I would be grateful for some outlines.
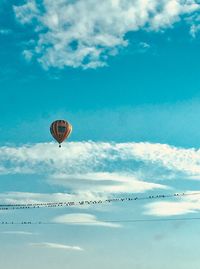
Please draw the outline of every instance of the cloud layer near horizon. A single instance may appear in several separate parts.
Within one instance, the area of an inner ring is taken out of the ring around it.
[[[27,46],[23,52],[25,58],[29,61],[35,56],[45,69],[52,67],[63,68],[66,66],[88,68],[96,68],[106,65],[106,60],[109,55],[116,55],[120,48],[127,46],[129,42],[126,36],[127,33],[142,30],[153,31],[157,31],[172,27],[177,22],[185,18],[191,18],[187,20],[191,25],[191,33],[194,37],[198,29],[198,15],[200,4],[195,0],[111,0],[102,0],[100,4],[92,0],[78,0],[74,1],[62,0],[45,0],[41,1],[27,0],[22,5],[14,6],[14,11],[17,19],[21,24],[26,25],[33,29],[38,38],[27,42]]]
[[[13,147],[5,146],[0,148],[0,174],[4,175],[9,174],[32,174],[41,175],[46,179],[49,184],[54,184],[62,186],[74,193],[86,192],[95,193],[110,193],[130,192],[134,193],[157,189],[166,189],[164,180],[175,179],[181,176],[188,179],[198,180],[200,177],[200,157],[199,150],[179,148],[164,144],[140,143],[119,143],[89,142],[72,142],[64,144],[60,150],[55,143],[43,143],[18,147]]]
[[[141,193],[149,191],[166,189],[171,187],[170,181],[183,179],[198,182],[200,178],[200,153],[199,149],[189,148],[190,149],[179,148],[165,144],[139,143],[118,143],[90,142],[72,142],[64,143],[60,150],[55,143],[44,143],[14,147],[5,146],[0,148],[0,174],[4,175],[27,174],[42,176],[47,184],[60,186],[64,189],[62,193],[45,193],[13,192],[1,193],[0,198],[0,203],[22,203],[71,201],[103,199],[110,197],[114,194],[127,193]],[[147,206],[147,214],[159,216],[183,214],[191,212],[195,212],[199,210],[199,201],[189,200],[185,198],[179,202],[166,201],[151,203]]]
[[[192,148],[185,149],[172,146],[165,144],[143,142],[137,143],[133,142],[127,143],[123,143],[95,142],[90,141],[86,142],[74,142],[64,143],[60,150],[55,143],[41,143],[16,147],[12,146],[4,146],[0,148],[0,174],[15,174],[19,173],[24,174],[43,174],[44,172],[54,177],[62,178],[66,175],[71,175],[72,177],[80,177],[80,179],[86,179],[84,175],[90,179],[94,173],[96,176],[96,180],[105,178],[113,180],[109,173],[129,174],[141,171],[141,176],[143,171],[148,170],[153,170],[156,174],[161,168],[165,178],[170,177],[177,173],[182,173],[191,177],[198,177],[200,174],[200,150]],[[154,171],[157,167],[158,171]]]

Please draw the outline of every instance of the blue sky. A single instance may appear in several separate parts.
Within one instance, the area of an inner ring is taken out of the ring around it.
[[[154,194],[199,191],[200,165],[200,152],[199,148],[200,134],[199,120],[200,108],[200,85],[199,74],[200,50],[199,1],[179,0],[146,1],[142,0],[103,0],[100,5],[94,0],[55,0],[30,0],[18,1],[13,0],[0,2],[0,110],[1,114],[0,135],[0,203],[26,203],[90,200],[129,196],[146,196]],[[147,219],[160,219],[190,217],[199,217],[200,200],[198,195],[171,199],[142,201],[85,207],[19,210],[8,212],[0,212],[0,221],[34,221],[53,222],[53,225],[0,225],[0,267],[7,269],[16,268],[33,268],[54,269],[68,267],[76,269],[95,268],[122,268],[152,269],[166,268],[197,269],[199,262],[199,242],[197,236],[199,229],[199,221],[190,221],[139,223],[113,223],[108,220]],[[67,119],[73,126],[73,133],[60,150],[49,133],[50,123],[56,119]],[[69,222],[85,222],[78,225]]]

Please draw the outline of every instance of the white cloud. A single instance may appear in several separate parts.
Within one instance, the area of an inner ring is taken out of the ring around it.
[[[200,154],[199,156],[200,151],[199,149],[197,150],[192,148],[188,149],[178,148],[164,144],[137,143],[133,146],[131,151],[132,155],[133,156],[137,159],[139,159],[145,162],[145,161],[159,164],[160,165],[174,171],[179,171],[186,174],[191,175],[200,175]]]
[[[38,10],[36,2],[31,0],[28,0],[25,4],[19,7],[14,7],[14,11],[15,9],[17,13],[18,14],[16,14],[21,23],[25,24],[26,23],[31,23],[31,20],[35,18],[36,16],[40,14],[39,10]],[[17,11],[18,9],[19,11],[18,13]]]
[[[187,20],[187,21],[190,26],[190,33],[193,38],[197,38],[196,37],[200,29],[200,16],[199,11],[198,13],[194,13],[193,15],[188,17]]]
[[[159,180],[177,178],[181,176],[186,179],[196,180],[200,179],[200,150],[192,148],[187,149],[174,147],[166,144],[138,143],[124,143],[82,142],[72,142],[68,143],[64,143],[62,149],[58,148],[56,144],[50,143],[27,145],[20,147],[12,147],[6,146],[0,148],[0,174],[33,174],[45,176],[45,179],[51,184],[62,185],[73,195],[82,193],[89,196],[95,195],[101,196],[101,193],[108,194],[124,192],[134,193],[157,189],[167,189],[165,185],[158,183]]]
[[[61,249],[73,251],[83,251],[83,249],[81,247],[77,246],[72,246],[61,244],[46,242],[43,242],[39,243],[31,243],[30,245],[34,247],[46,248]]]
[[[33,56],[33,53],[29,50],[24,50],[23,53],[24,58],[28,61],[26,62],[30,62]]]
[[[38,35],[37,45],[29,49],[33,50],[38,60],[45,69],[52,67],[63,68],[67,66],[89,68],[94,68],[106,65],[106,61],[107,55],[115,55],[120,47],[124,47],[128,45],[128,41],[125,36],[129,32],[144,29],[151,31],[156,31],[170,27],[177,22],[183,17],[195,14],[199,11],[200,6],[197,0],[102,0],[100,4],[92,0],[79,0],[75,1],[59,0],[43,0],[38,3],[34,0],[26,0],[24,5],[13,6],[18,21],[23,24],[33,24]]]
[[[166,188],[166,186],[151,181],[150,174],[148,174],[149,169],[144,160],[138,158],[138,152],[137,143],[126,143],[122,144],[110,143],[78,142],[76,143],[72,142],[64,145],[61,150],[55,144],[49,143],[18,147],[2,147],[0,151],[0,174],[34,174],[43,175],[52,184],[58,184],[63,186],[75,193],[81,192],[101,193],[142,192],[149,190]],[[144,149],[142,143],[140,148]],[[152,162],[150,159],[150,167]]]
[[[0,174],[26,174],[30,173],[35,174],[44,175],[49,184],[54,184],[63,186],[67,193],[40,193],[16,192],[0,193],[0,203],[8,204],[19,203],[65,202],[71,201],[107,199],[108,196],[113,197],[113,194],[128,193],[138,193],[155,190],[160,190],[167,189],[166,185],[160,184],[165,179],[179,179],[179,183],[181,178],[197,181],[200,179],[200,150],[192,148],[187,149],[175,147],[165,144],[139,143],[113,143],[93,142],[73,142],[65,143],[60,150],[55,143],[47,143],[31,145],[25,145],[21,147],[13,147],[5,146],[0,148]],[[147,214],[159,216],[163,216],[178,215],[200,211],[200,200],[197,196],[185,196],[181,201],[166,201],[151,203],[147,205]],[[98,220],[87,215],[82,215],[83,219],[98,222]],[[81,215],[70,215],[76,219]],[[64,216],[64,220],[68,220],[69,216]]]
[[[149,215],[160,216],[172,216],[185,214],[192,213],[193,213],[197,210],[194,210],[195,206],[193,203],[185,202],[158,202],[150,204],[147,207],[148,211],[145,213]]]
[[[53,175],[61,178],[68,175],[72,178],[76,175],[84,180],[87,173],[88,180],[96,174],[96,179],[106,177],[111,180],[120,181],[127,173],[127,178],[136,171],[143,169],[150,169],[158,167],[164,169],[168,169],[175,173],[180,172],[189,176],[200,176],[200,150],[192,148],[185,149],[172,146],[165,144],[155,144],[146,142],[136,143],[132,142],[128,143],[80,142],[71,142],[69,143],[64,143],[62,149],[58,148],[56,144],[52,143],[43,143],[31,145],[25,145],[21,147],[13,147],[5,146],[0,148],[0,165],[2,174],[7,173],[15,174],[16,173],[29,173]],[[100,174],[103,172],[108,174]]]
[[[200,209],[200,193],[198,192],[192,192],[195,195],[187,196],[183,196],[181,200],[177,201],[167,201],[157,202],[151,203],[145,206],[146,210],[145,214],[149,215],[158,216],[171,216],[182,215],[190,213],[199,213]],[[191,192],[186,192],[188,193],[186,194],[191,194]]]
[[[57,184],[69,187],[83,191],[87,190],[92,192],[105,193],[120,193],[124,192],[129,193],[144,192],[149,190],[158,189],[166,189],[167,187],[163,185],[156,183],[152,183],[143,181],[138,179],[134,174],[100,172],[98,173],[72,174],[61,174],[55,175],[49,179],[52,184]]]
[[[81,193],[76,193],[72,194],[66,193],[41,193],[21,192],[10,192],[0,193],[0,203],[3,204],[18,204],[37,203],[56,202],[72,202],[70,201],[78,202],[84,200],[93,200],[106,198],[101,195],[95,195],[90,192],[86,192],[82,191]]]
[[[121,227],[121,225],[116,223],[101,221],[96,218],[96,216],[89,214],[84,214],[80,213],[80,214],[75,213],[73,214],[67,214],[59,216],[53,219],[53,222],[57,223],[61,223],[71,225],[84,225],[97,226],[101,226],[113,228],[117,228]]]

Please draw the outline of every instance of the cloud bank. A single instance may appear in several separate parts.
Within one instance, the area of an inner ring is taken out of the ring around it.
[[[175,147],[165,144],[143,142],[137,143],[132,142],[128,143],[117,143],[95,142],[90,141],[86,142],[76,142],[64,143],[62,149],[59,149],[55,143],[42,143],[17,147],[4,146],[0,148],[0,174],[14,174],[21,173],[27,174],[31,173],[38,174],[42,174],[46,173],[54,177],[62,178],[66,175],[71,175],[71,177],[78,177],[82,180],[86,179],[85,176],[89,179],[96,175],[96,180],[103,179],[112,181],[115,177],[114,173],[120,172],[127,175],[142,170],[153,170],[158,169],[155,173],[162,169],[162,172],[165,171],[165,176],[179,172],[192,177],[198,177],[200,174],[200,150],[192,148],[187,149]],[[116,180],[120,181],[120,177],[116,176]]]
[[[200,150],[193,148],[180,148],[164,144],[142,143],[115,143],[95,142],[90,141],[86,142],[74,142],[64,143],[61,149],[54,143],[44,143],[15,147],[5,146],[0,148],[0,175],[30,174],[42,176],[47,183],[53,185],[58,185],[63,187],[63,193],[41,193],[19,192],[6,192],[0,194],[0,202],[9,204],[20,203],[64,202],[71,201],[104,199],[111,197],[115,194],[128,193],[140,193],[154,191],[159,192],[170,188],[170,182],[177,180],[181,181],[182,179],[199,182],[200,176]],[[146,208],[146,213],[151,215],[160,216],[166,216],[198,212],[200,207],[198,196],[185,196],[179,201],[168,201],[156,202],[148,204]],[[98,220],[88,215],[80,216],[100,224]],[[68,220],[69,216],[65,216],[58,221],[64,221]],[[77,216],[72,216],[76,220]]]
[[[40,1],[32,0],[26,0],[24,4],[13,7],[17,19],[21,24],[26,25],[35,32],[37,37],[29,42],[23,53],[28,62],[34,55],[45,69],[52,67],[63,68],[67,66],[87,68],[95,68],[105,66],[108,55],[116,55],[120,48],[126,47],[129,42],[127,37],[127,33],[141,30],[152,31],[157,31],[172,27],[176,22],[186,18],[191,23],[191,34],[194,36],[198,29],[196,21],[200,6],[199,2],[195,0],[103,0],[99,3],[93,0],[78,0],[74,1],[66,0],[44,0]],[[194,18],[195,22],[189,18]]]
[[[68,201],[76,199],[85,199],[104,198],[113,194],[128,193],[140,193],[148,191],[167,189],[166,180],[170,180],[183,178],[197,181],[200,177],[200,155],[198,149],[191,148],[187,149],[174,147],[166,144],[138,143],[115,143],[93,142],[76,142],[64,143],[60,150],[55,143],[43,143],[18,147],[13,147],[5,146],[0,148],[0,175],[30,174],[37,175],[44,178],[48,184],[62,186],[66,193],[59,193],[49,194],[17,192],[3,193],[0,196],[0,200],[9,203],[13,203],[18,200],[25,202],[64,201]]]

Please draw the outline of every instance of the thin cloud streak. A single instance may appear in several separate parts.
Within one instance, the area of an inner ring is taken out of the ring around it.
[[[29,245],[33,247],[45,248],[54,249],[66,250],[71,251],[83,251],[83,249],[81,247],[77,246],[71,246],[62,244],[47,242],[42,242],[40,243],[30,243]]]
[[[35,233],[23,231],[4,231],[0,233],[4,234],[17,235],[35,235]]]

